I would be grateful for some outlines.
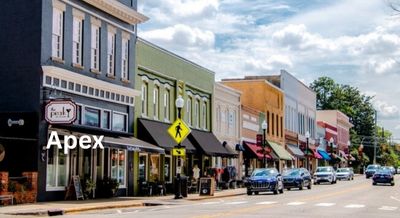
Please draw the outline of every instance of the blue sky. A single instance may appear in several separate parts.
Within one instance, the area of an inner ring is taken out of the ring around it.
[[[378,124],[392,131],[396,138],[400,138],[400,89],[397,84],[400,80],[400,16],[396,16],[388,6],[388,0],[229,0],[138,0],[138,10],[150,18],[146,23],[139,25],[138,34],[141,37],[214,71],[217,80],[228,77],[241,77],[248,75],[277,74],[280,69],[284,69],[296,76],[307,85],[319,76],[328,76],[343,84],[349,84],[358,88],[366,94],[375,96],[374,105],[378,112]]]

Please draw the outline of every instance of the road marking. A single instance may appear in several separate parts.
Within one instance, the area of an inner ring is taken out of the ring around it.
[[[221,202],[203,202],[205,203],[201,203],[201,205],[208,205],[217,204]]]
[[[345,208],[364,208],[365,206],[366,205],[356,204],[348,204],[350,205],[346,205]]]
[[[261,202],[255,203],[258,205],[264,205],[275,204],[278,202],[268,201],[263,201],[265,202]]]
[[[380,210],[393,211],[397,209],[398,207],[387,206],[383,206],[380,208],[378,209]]]
[[[393,196],[389,197],[392,199],[400,202],[400,199],[397,198]]]
[[[116,210],[119,215],[120,213],[121,215],[122,211],[118,209]]]
[[[296,206],[306,204],[306,202],[291,202],[286,205],[292,206]]]
[[[324,207],[329,207],[335,205],[335,203],[317,203],[319,204],[315,204],[315,206]]]
[[[236,202],[230,202],[224,203],[227,205],[231,205],[244,204],[248,202],[246,201],[240,201]]]

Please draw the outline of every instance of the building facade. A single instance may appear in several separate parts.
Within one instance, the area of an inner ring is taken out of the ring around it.
[[[166,150],[166,154],[158,156],[142,153],[138,154],[139,166],[136,170],[140,173],[134,177],[139,181],[162,182],[171,190],[173,179],[177,173],[178,169],[177,159],[172,156],[172,149],[177,145],[167,133],[167,129],[177,118],[177,109],[174,101],[181,95],[184,100],[184,106],[181,111],[182,118],[191,129],[191,133],[182,143],[186,150],[186,155],[180,164],[181,174],[193,177],[192,169],[197,165],[202,176],[208,173],[215,165],[215,157],[227,156],[231,155],[211,131],[213,129],[212,116],[214,89],[214,72],[209,70],[140,38],[137,42],[137,63],[136,86],[141,89],[141,96],[136,101],[135,119],[137,120],[136,133],[138,138],[158,146]]]
[[[280,170],[293,164],[293,158],[285,149],[284,114],[284,93],[282,90],[266,80],[262,78],[260,79],[252,77],[246,77],[243,79],[222,79],[222,84],[229,86],[242,92],[242,105],[265,113],[265,120],[268,124],[268,128],[266,130],[267,139],[274,153],[275,153],[279,160],[275,166]]]
[[[217,138],[231,150],[235,151],[240,144],[241,134],[241,93],[235,90],[220,83],[216,83],[214,88],[213,121],[213,131]],[[237,157],[233,158],[226,158],[224,159],[220,157],[216,158],[215,162],[215,166],[223,167],[224,166],[235,166],[237,173],[237,175],[241,175],[241,168],[243,161],[242,153],[238,153]]]
[[[307,167],[305,159],[299,150],[293,147],[301,148],[304,151],[306,147],[307,140],[306,133],[309,133],[308,143],[309,148],[313,150],[312,155],[308,155],[311,161],[309,168],[311,170],[316,168],[312,166],[317,166],[317,162],[318,158],[314,155],[315,151],[316,127],[316,93],[295,77],[286,71],[285,70],[281,70],[279,75],[267,76],[258,76],[254,78],[264,78],[283,90],[285,95],[285,139],[286,145],[292,153],[297,159],[295,165]]]
[[[129,141],[133,140],[134,99],[140,95],[140,91],[134,89],[135,77],[135,49],[137,24],[146,21],[146,17],[136,11],[136,1],[124,0],[119,1],[101,0],[97,1],[87,0],[35,0],[33,1],[8,1],[3,3],[0,10],[2,26],[7,26],[8,32],[2,35],[0,42],[2,48],[9,51],[1,57],[2,67],[0,73],[4,78],[0,87],[3,93],[0,102],[1,119],[10,120],[23,120],[22,125],[1,126],[0,140],[7,152],[6,158],[0,165],[1,170],[9,170],[10,176],[19,177],[23,171],[31,171],[38,174],[37,189],[37,201],[64,199],[66,189],[72,176],[79,174],[81,181],[99,181],[106,177],[112,178],[119,182],[119,195],[132,195],[133,178],[130,173],[133,158],[132,151],[135,147]],[[103,135],[105,149],[73,149],[67,154],[53,146],[47,149],[46,145],[52,132],[56,132],[61,138],[72,135],[78,138],[84,135]],[[45,120],[44,108],[50,101],[71,100],[77,105],[76,120],[72,125],[51,124]]]

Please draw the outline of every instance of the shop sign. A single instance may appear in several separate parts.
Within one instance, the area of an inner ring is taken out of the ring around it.
[[[76,119],[76,115],[77,107],[75,103],[69,100],[53,100],[55,101],[51,101],[46,105],[45,110],[45,118],[48,123],[53,124],[69,124],[73,123]]]
[[[104,147],[102,143],[104,137],[103,135],[99,136],[93,135],[92,137],[88,135],[84,135],[79,137],[72,135],[64,135],[64,140],[62,144],[58,135],[57,131],[51,131],[47,144],[46,149],[50,149],[52,145],[57,146],[58,149],[64,149],[64,154],[68,154],[70,149],[75,149],[78,145],[83,149],[104,149]]]
[[[175,141],[175,142],[179,144],[180,143],[190,134],[191,130],[186,123],[182,120],[178,118],[175,121],[167,130],[169,134]]]

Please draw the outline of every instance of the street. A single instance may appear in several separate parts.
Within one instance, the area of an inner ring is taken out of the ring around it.
[[[333,185],[327,184],[317,185],[313,186],[311,190],[302,190],[304,191],[293,190],[289,191],[285,190],[284,194],[276,195],[268,193],[249,196],[245,195],[234,197],[216,199],[200,201],[172,200],[165,201],[163,205],[142,207],[95,211],[90,211],[79,214],[68,214],[63,217],[75,217],[79,218],[94,217],[130,217],[134,216],[145,217],[190,217],[194,218],[211,217],[273,217],[353,217],[398,217],[400,210],[400,176],[396,175],[396,184],[394,187],[384,185],[372,186],[372,181],[362,176],[355,177],[354,181],[338,181],[338,183]]]

